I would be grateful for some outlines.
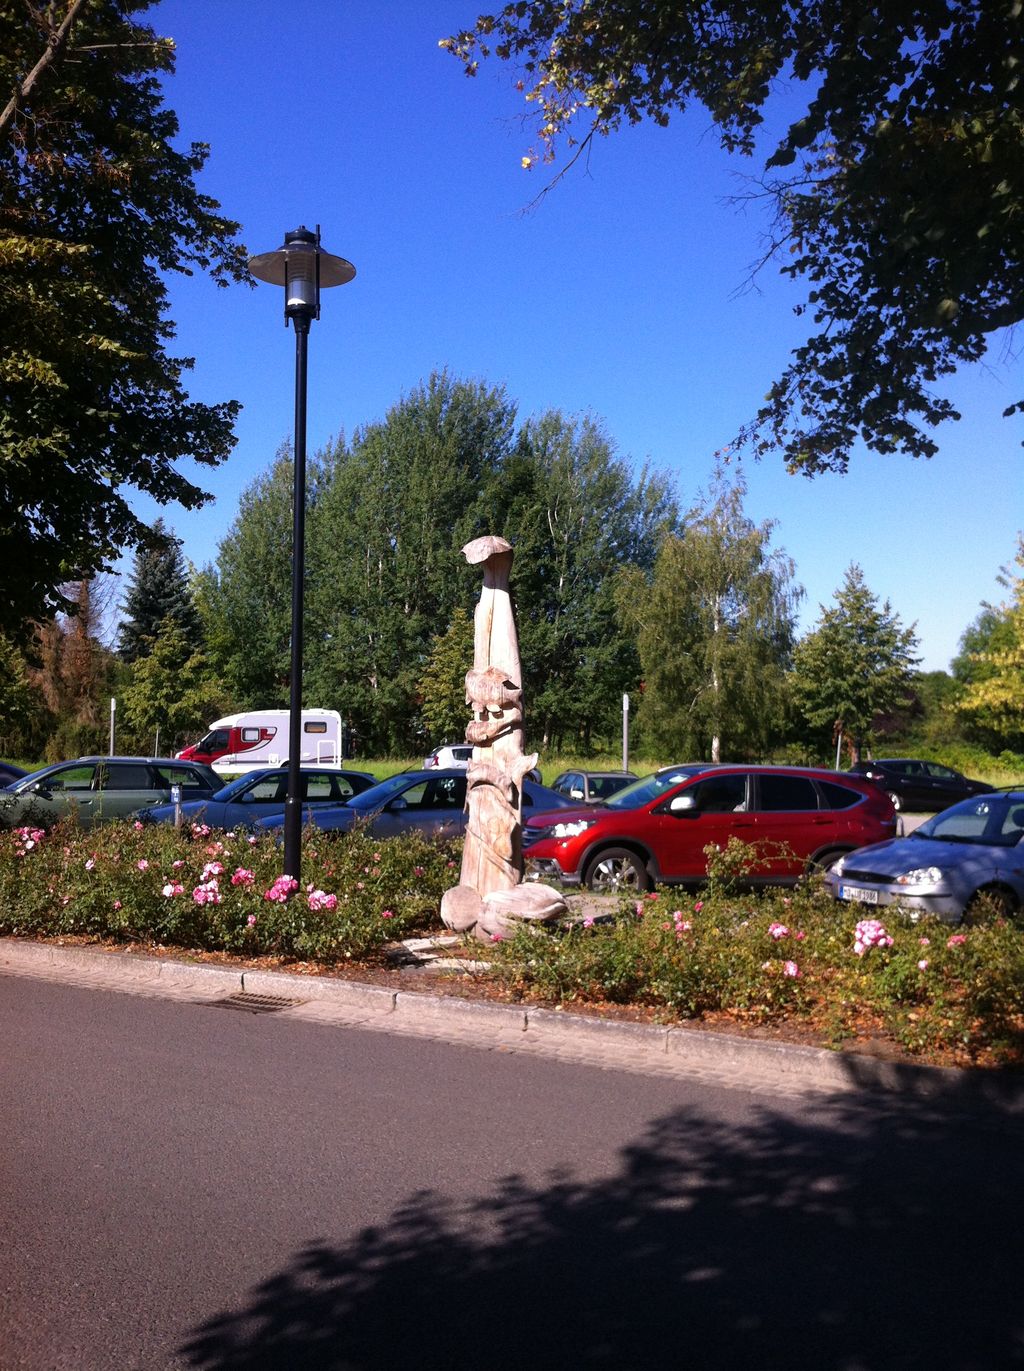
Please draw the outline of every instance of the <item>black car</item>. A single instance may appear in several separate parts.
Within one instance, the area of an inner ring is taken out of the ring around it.
[[[967,778],[951,768],[937,762],[902,758],[862,760],[850,767],[850,771],[865,776],[885,790],[896,810],[938,812],[953,804],[978,794],[991,792],[993,787],[984,782]]]

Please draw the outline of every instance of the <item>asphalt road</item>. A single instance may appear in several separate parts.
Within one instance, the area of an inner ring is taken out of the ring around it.
[[[926,1100],[887,1095],[786,1097],[405,1037],[0,975],[0,1367],[7,1371],[129,1371],[133,1368],[312,1371],[556,1371],[629,1368],[988,1371],[1024,1366],[1024,1192],[1019,1179],[1024,1126],[949,1094]]]

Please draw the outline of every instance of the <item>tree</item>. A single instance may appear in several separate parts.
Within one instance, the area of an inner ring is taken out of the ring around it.
[[[425,740],[417,688],[435,636],[447,629],[458,606],[468,607],[477,588],[460,548],[481,533],[495,531],[483,493],[491,473],[502,466],[512,439],[516,408],[502,389],[437,373],[399,400],[380,421],[355,432],[349,449],[330,454],[320,499],[310,513],[306,693],[320,702],[332,702],[354,725],[362,748],[399,754],[423,747]]]
[[[73,606],[73,614],[57,616],[36,627],[29,678],[52,717],[52,728],[45,750],[50,760],[99,750],[107,741],[107,700],[114,694],[115,658],[100,639],[109,589],[100,583],[85,581],[62,587],[62,593]]]
[[[1005,573],[1000,578],[1012,591],[1012,601],[993,613],[993,628],[985,647],[973,652],[975,670],[956,703],[960,713],[973,724],[986,730],[1005,748],[1024,748],[1024,576]],[[1024,535],[1019,540],[1016,564],[1024,574]]]
[[[138,659],[121,692],[124,730],[137,740],[136,745],[148,751],[150,747],[164,755],[206,727],[210,720],[223,713],[228,704],[224,685],[212,673],[209,661],[199,645],[172,616],[162,621],[146,653]]]
[[[726,149],[752,155],[763,109],[781,85],[803,89],[807,104],[769,155],[753,196],[766,198],[774,220],[763,258],[782,260],[782,273],[811,283],[801,309],[816,326],[738,439],[759,454],[779,448],[792,471],[845,470],[856,439],[879,451],[931,456],[937,445],[925,430],[958,413],[930,389],[936,379],[983,355],[991,335],[1024,317],[1024,277],[1019,226],[1024,207],[1024,111],[1019,60],[1024,28],[1019,0],[888,0],[865,5],[683,0],[514,0],[443,43],[472,75],[491,53],[517,67],[539,144],[522,162],[551,161],[563,137],[577,159],[596,137],[648,118],[661,125],[696,100],[708,109]]]
[[[130,580],[122,607],[124,615],[118,635],[118,650],[122,660],[130,663],[149,653],[162,625],[168,620],[181,628],[192,649],[200,645],[202,634],[201,622],[192,596],[180,543],[167,529],[162,519],[157,519],[152,530],[152,543],[137,548]]]
[[[665,753],[722,760],[723,751],[732,758],[764,754],[782,725],[785,674],[793,647],[795,606],[803,591],[793,585],[794,564],[783,552],[770,550],[773,521],[757,526],[743,513],[744,483],[729,485],[718,471],[710,495],[689,515],[682,532],[665,537],[650,577],[633,569],[620,582],[619,601],[624,620],[636,637],[644,683],[639,722],[647,742]]]
[[[289,702],[291,603],[293,465],[290,445],[280,448],[270,468],[256,478],[241,496],[238,513],[218,549],[217,562],[201,571],[196,582],[196,597],[208,652],[216,674],[223,679],[236,709],[251,707],[286,707]],[[311,517],[320,494],[322,460],[315,456],[307,467],[307,500]]]
[[[643,469],[634,474],[616,452],[601,424],[592,416],[570,418],[552,410],[524,424],[513,451],[491,481],[486,501],[496,525],[515,547],[512,587],[517,607],[529,749],[558,747],[567,742],[585,754],[614,734],[621,724],[621,694],[635,685],[640,667],[634,642],[621,631],[615,604],[615,582],[620,569],[633,566],[649,572],[664,531],[675,526],[677,507],[666,480]]]
[[[805,718],[813,727],[829,729],[834,741],[848,735],[859,758],[861,746],[870,741],[875,715],[904,706],[909,698],[913,670],[919,660],[915,654],[917,640],[912,628],[903,628],[887,600],[881,607],[865,582],[861,568],[851,564],[830,608],[822,607],[817,626],[796,645],[792,678],[793,694]]]
[[[165,273],[209,270],[219,285],[248,276],[237,228],[195,184],[209,151],[202,143],[177,151],[177,116],[163,104],[161,81],[174,68],[174,45],[135,19],[153,0],[26,0],[0,6],[0,89],[13,93],[0,118],[0,555],[5,571],[0,601],[0,629],[24,637],[29,621],[73,608],[60,586],[108,568],[122,548],[146,542],[149,531],[129,505],[134,490],[193,509],[209,498],[176,468],[182,456],[210,466],[224,460],[233,445],[234,402],[212,405],[190,401],[181,380],[193,361],[168,355],[175,328],[168,315]]]
[[[472,618],[464,606],[457,605],[445,633],[435,636],[418,687],[422,717],[430,738],[439,741],[463,739],[469,716],[466,700],[465,677],[473,663],[474,643],[474,627]]]

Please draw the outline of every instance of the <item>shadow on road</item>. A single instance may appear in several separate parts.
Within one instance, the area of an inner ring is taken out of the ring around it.
[[[896,1096],[816,1101],[788,1114],[767,1108],[744,1126],[729,1127],[689,1108],[662,1119],[622,1155],[619,1171],[595,1183],[555,1173],[538,1185],[510,1175],[491,1193],[461,1204],[436,1193],[415,1193],[386,1224],[341,1242],[314,1240],[249,1296],[247,1304],[198,1328],[178,1355],[205,1371],[327,1371],[402,1371],[410,1367],[459,1371],[565,1371],[569,1368],[763,1369],[985,1371],[1024,1366],[1024,1187],[1021,1183],[1022,1124],[959,1098],[954,1088],[942,1101],[905,1101]]]

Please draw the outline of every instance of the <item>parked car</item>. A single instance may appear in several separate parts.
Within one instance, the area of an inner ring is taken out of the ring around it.
[[[376,837],[394,837],[415,829],[432,836],[455,837],[465,830],[467,776],[464,770],[450,769],[401,773],[356,796],[345,806],[330,806],[314,810],[310,817],[315,826],[326,831],[345,832],[361,820],[369,825],[369,831]],[[526,778],[522,786],[522,815],[569,806],[569,800]],[[272,830],[281,826],[283,819],[263,821],[258,827]]]
[[[1010,917],[1024,908],[1024,787],[1006,792],[994,792],[964,800],[921,824],[908,836],[868,846],[838,860],[824,878],[837,899],[870,908],[898,905],[909,911],[912,918],[928,913],[953,924],[987,906]]]
[[[469,744],[446,744],[437,748],[428,756],[424,758],[423,765],[424,769],[467,769],[472,758],[473,746]]]
[[[632,771],[602,771],[576,770],[561,773],[552,783],[551,788],[573,801],[590,804],[603,802],[638,778]]]
[[[891,802],[871,781],[845,773],[801,768],[693,763],[665,769],[632,783],[600,806],[582,806],[555,814],[534,813],[524,824],[524,851],[530,876],[605,892],[649,888],[652,883],[695,885],[707,878],[706,849],[711,843],[723,848],[733,836],[758,849],[759,860],[748,876],[751,885],[792,884],[805,872],[828,867],[845,852],[895,834],[897,822]]]
[[[182,815],[190,822],[204,823],[218,829],[253,828],[260,819],[283,817],[287,791],[288,767],[277,767],[248,773],[221,787],[208,798],[187,800],[180,805]],[[377,778],[369,773],[332,767],[302,766],[300,773],[303,813],[312,808],[346,803],[354,796],[377,785]],[[154,822],[175,822],[175,805],[166,803],[142,812],[137,817]]]
[[[0,793],[0,828],[13,828],[27,824],[47,828],[70,813],[87,829],[103,821],[124,818],[140,810],[169,802],[172,784],[181,786],[183,797],[207,799],[223,785],[220,777],[206,764],[173,759],[124,756],[90,756],[53,765],[29,774]]]
[[[885,789],[896,810],[936,812],[972,795],[991,792],[993,788],[985,782],[968,779],[953,769],[936,762],[913,759],[896,758],[863,760],[849,768],[852,773],[865,776]]]
[[[5,762],[0,762],[0,788],[6,788],[18,780],[29,774],[25,769],[19,767],[14,764]]]

